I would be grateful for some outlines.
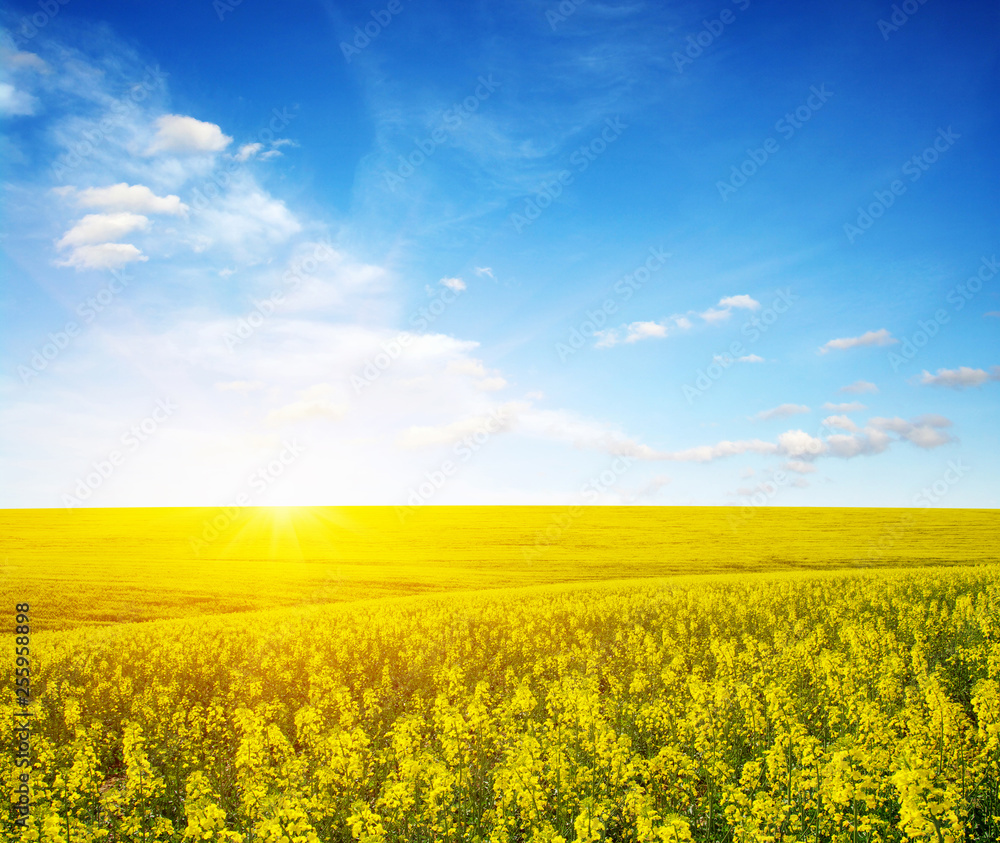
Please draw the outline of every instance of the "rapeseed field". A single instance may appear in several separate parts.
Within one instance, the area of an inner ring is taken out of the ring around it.
[[[1000,560],[1000,514],[990,510],[727,507],[576,507],[367,507],[0,510],[0,596],[9,604],[31,598],[34,630],[46,630],[309,605],[424,593],[688,574],[965,564]]]
[[[651,514],[637,513],[632,524],[596,509],[545,533],[558,510],[522,519],[489,544],[469,513],[438,512],[437,550],[428,538],[410,558],[384,560],[440,594],[310,599],[313,580],[294,582],[268,610],[238,611],[234,595],[243,588],[252,607],[261,583],[279,583],[281,552],[297,572],[279,526],[230,540],[231,562],[219,551],[220,572],[198,584],[208,598],[196,617],[173,602],[184,581],[167,556],[203,512],[183,514],[165,546],[149,543],[145,566],[158,562],[166,575],[157,611],[168,619],[95,624],[82,612],[31,636],[32,710],[31,816],[23,828],[4,815],[3,834],[23,841],[486,841],[922,841],[946,843],[1000,840],[1000,562],[987,513],[914,513],[903,527],[898,511],[852,511],[825,511],[810,534],[801,512],[784,512],[784,532],[762,511],[744,521],[745,546],[726,575],[723,554],[740,543],[703,521],[662,536]],[[298,525],[300,565],[320,565],[338,553],[378,582],[380,564],[360,513],[337,514],[351,539],[323,555],[319,533]],[[138,549],[104,540],[106,567],[121,590],[145,586],[133,599],[156,601],[158,585],[129,573],[125,555]],[[267,576],[223,585],[249,547],[275,551]],[[0,771],[13,806],[19,777],[14,736],[0,738]],[[483,589],[506,541],[517,587]],[[404,525],[390,529],[392,511],[365,515],[385,522],[388,548],[403,547]],[[78,574],[81,583],[99,584],[101,555],[94,550]],[[47,587],[66,590],[73,576],[66,558]],[[966,532],[950,542],[944,531],[949,518],[965,520]],[[911,552],[919,568],[891,567],[887,561]],[[840,531],[843,540],[824,556],[816,535],[830,541]],[[120,525],[104,533],[138,537],[138,526]],[[15,701],[4,697],[0,715],[10,723]],[[767,548],[755,544],[767,531],[776,530]]]

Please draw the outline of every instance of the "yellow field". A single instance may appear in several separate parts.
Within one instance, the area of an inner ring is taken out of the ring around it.
[[[0,510],[0,596],[7,602],[31,599],[36,630],[315,604],[418,593],[687,574],[970,563],[1000,560],[1000,513],[993,510],[665,507],[428,507],[399,511],[391,507],[205,510],[201,509]]]
[[[245,511],[213,541],[195,545],[210,510],[4,511],[4,600],[31,602],[31,820],[20,830],[6,814],[0,828],[11,840],[54,841],[500,841],[928,841],[1000,841],[1000,521],[984,511],[460,508],[418,510],[402,524],[393,509]],[[19,786],[15,735],[0,735],[0,774],[13,800]],[[13,698],[0,696],[0,718],[14,717]],[[7,660],[3,682],[13,688],[14,661]]]

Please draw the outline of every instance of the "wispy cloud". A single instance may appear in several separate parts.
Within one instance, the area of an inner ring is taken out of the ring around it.
[[[761,304],[748,295],[725,296],[719,301],[719,306],[726,308],[740,308],[755,311],[761,309]]]
[[[711,462],[715,460],[748,453],[768,455],[781,455],[791,458],[785,465],[800,473],[809,473],[803,466],[823,456],[847,459],[859,456],[880,454],[889,448],[893,442],[905,441],[922,449],[930,449],[942,446],[952,441],[952,437],[941,430],[952,425],[950,420],[940,416],[924,416],[911,421],[895,418],[874,418],[862,429],[847,434],[834,434],[824,437],[813,435],[801,430],[790,430],[780,434],[774,443],[758,439],[720,442],[715,444],[658,454],[657,459],[691,462]]]
[[[857,337],[838,338],[829,341],[819,349],[819,353],[825,354],[832,350],[845,350],[859,347],[874,346],[884,346],[899,343],[886,328],[873,331],[869,331]]]
[[[13,84],[6,82],[0,82],[0,114],[14,117],[32,115],[38,106],[38,100],[28,92],[17,89]]]
[[[750,420],[763,421],[786,418],[796,415],[810,412],[810,407],[803,405],[787,403],[758,413],[749,417]]]
[[[724,296],[716,305],[698,314],[703,320],[711,324],[726,321],[732,314],[733,309],[745,309],[753,311],[760,309],[760,303],[748,295]]]
[[[956,369],[939,368],[933,375],[925,369],[917,382],[923,385],[940,386],[956,389],[980,386],[986,382],[1000,380],[1000,366],[995,366],[988,372],[982,369],[976,369],[964,366]]]
[[[847,386],[840,388],[840,392],[851,394],[879,393],[879,389],[875,383],[863,380],[859,380]]]

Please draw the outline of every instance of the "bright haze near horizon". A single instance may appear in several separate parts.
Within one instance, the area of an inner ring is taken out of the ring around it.
[[[7,2],[0,17],[0,158],[3,170],[0,507],[283,505],[575,504],[997,507],[1000,503],[1000,212],[997,149],[1000,10],[994,2],[783,4],[772,2],[299,2]]]

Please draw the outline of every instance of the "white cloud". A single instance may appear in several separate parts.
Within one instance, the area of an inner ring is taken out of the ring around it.
[[[825,354],[832,350],[845,350],[858,347],[873,346],[884,346],[898,343],[897,339],[893,338],[887,329],[880,329],[876,331],[870,331],[858,337],[837,338],[829,341],[819,349],[819,353]]]
[[[461,278],[453,277],[449,278],[448,277],[440,279],[439,284],[453,291],[460,292],[466,290],[467,286]]]
[[[843,430],[849,432],[856,432],[859,428],[850,418],[845,415],[833,415],[824,419],[822,423],[826,428],[839,430]]]
[[[713,307],[698,314],[702,319],[712,324],[724,321],[730,318],[732,311],[728,308],[721,309]]]
[[[722,297],[717,305],[699,314],[702,319],[712,324],[727,320],[731,316],[733,308],[745,309],[753,311],[757,310],[761,307],[760,303],[747,294]]]
[[[682,317],[670,317],[660,322],[650,321],[639,321],[628,324],[616,329],[607,329],[595,332],[595,348],[608,348],[623,343],[634,343],[642,340],[664,338],[670,335],[670,328],[671,324],[678,328],[690,327],[690,323]],[[688,324],[682,325],[682,321]]]
[[[58,248],[106,243],[117,240],[135,230],[146,230],[149,226],[149,221],[146,216],[126,212],[106,214],[88,214],[76,223],[57,243]]]
[[[233,157],[240,162],[244,162],[256,156],[263,148],[263,144],[256,142],[241,145]]]
[[[85,245],[74,248],[69,257],[65,260],[56,262],[57,266],[73,267],[78,270],[91,269],[116,269],[132,262],[149,260],[137,247],[131,244],[109,243],[105,243],[97,245]]]
[[[818,470],[814,464],[800,460],[791,460],[784,463],[782,466],[785,470],[800,474],[805,474],[816,473]]]
[[[176,195],[158,196],[148,187],[140,184],[130,185],[124,182],[101,188],[87,188],[76,193],[76,201],[79,206],[102,208],[109,211],[127,211],[131,212],[176,215],[186,215],[189,209]]]
[[[932,375],[925,369],[917,382],[923,385],[940,386],[957,389],[973,386],[979,386],[991,380],[1000,380],[1000,366],[993,367],[989,373],[982,369],[975,369],[963,366],[952,370],[942,368],[938,369],[936,374]]]
[[[628,325],[627,334],[623,341],[627,343],[633,343],[644,339],[655,338],[662,338],[667,336],[667,327],[660,323],[649,321],[635,322]]]
[[[779,419],[810,412],[809,406],[786,403],[774,408],[760,412],[750,417],[750,420],[765,421],[773,419]]]
[[[492,280],[496,280],[495,279],[494,273],[491,267],[476,267],[475,271],[478,275],[488,277]]]
[[[455,444],[471,436],[476,437],[491,436],[509,429],[519,413],[530,406],[523,402],[511,402],[488,412],[466,417],[443,425],[433,426],[413,426],[408,428],[399,435],[396,441],[398,447],[406,449],[414,449]]]
[[[194,154],[214,153],[222,151],[233,141],[232,137],[225,135],[219,126],[213,123],[201,121],[189,116],[169,114],[160,117],[155,121],[156,135],[147,151],[150,155],[159,153]]]
[[[949,418],[936,414],[925,414],[915,418],[914,423],[920,425],[928,425],[932,427],[939,428],[951,427],[953,424]]]
[[[839,389],[840,392],[852,394],[879,393],[879,388],[873,383],[863,380],[859,380],[849,385]]]
[[[661,458],[675,461],[703,463],[722,458],[749,453],[768,454],[776,454],[779,450],[779,446],[773,443],[757,439],[753,440],[731,441],[725,440],[712,445],[698,446],[666,454]]]
[[[609,348],[619,344],[619,335],[617,329],[603,329],[595,332],[595,348]]]
[[[924,449],[931,449],[945,444],[952,441],[951,436],[931,427],[922,425],[916,425],[913,428],[901,435],[908,441],[917,446]]]
[[[239,261],[254,262],[262,260],[274,246],[285,242],[302,230],[302,225],[282,200],[275,199],[251,182],[234,185],[229,192],[202,209],[198,214],[197,239],[191,241],[201,251],[221,247]]]
[[[388,292],[391,273],[381,266],[356,262],[344,252],[334,249],[328,241],[306,241],[300,240],[295,247],[284,272],[274,271],[272,288],[289,272],[302,279],[297,291],[282,303],[283,312],[313,314],[333,310],[356,313],[363,307],[372,307]],[[254,240],[230,245],[237,251],[251,251],[254,247]]]
[[[276,147],[293,144],[293,142],[287,139],[279,139],[270,143],[271,149],[264,150],[264,144],[259,142],[252,142],[241,145],[233,155],[233,159],[241,163],[254,159],[261,161],[267,161],[278,157],[282,157],[283,153]]]
[[[866,405],[859,402],[837,403],[827,402],[823,406],[823,410],[833,411],[843,413],[858,412],[866,409]]]
[[[849,459],[858,456],[879,454],[885,451],[893,441],[885,432],[875,429],[869,428],[862,432],[851,434],[834,434],[827,438],[826,443],[830,455],[838,458]]]
[[[824,441],[801,430],[791,430],[779,435],[778,442],[780,452],[791,457],[817,456],[823,453],[826,449]]]
[[[862,456],[877,455],[887,450],[894,441],[906,441],[922,449],[932,449],[953,441],[951,436],[941,431],[952,424],[943,416],[921,416],[911,422],[897,417],[891,418],[872,418],[863,430],[847,434],[835,434],[827,438],[826,442],[830,456],[846,459]],[[889,433],[897,435],[898,439],[894,439]]]
[[[761,363],[765,362],[764,358],[758,355],[754,354],[747,355],[737,358],[737,362],[750,363]]]
[[[582,450],[588,450],[645,461],[654,461],[670,459],[670,454],[656,450],[609,426],[565,410],[541,410],[525,405],[518,410],[517,429],[523,435],[563,442]]]
[[[26,116],[34,114],[38,104],[38,100],[30,94],[16,88],[12,84],[5,82],[0,82],[0,114],[11,116]]]
[[[894,432],[901,438],[919,447],[926,449],[934,448],[952,441],[952,436],[942,432],[942,428],[950,427],[952,423],[949,419],[939,415],[924,415],[910,422],[897,417],[891,418],[873,417],[869,422],[869,427],[877,430]]]
[[[21,70],[32,70],[40,73],[47,74],[51,72],[51,68],[41,57],[34,53],[24,51],[8,52],[4,50],[0,50],[2,54],[2,62],[9,68],[16,71]]]
[[[760,303],[748,295],[725,296],[719,301],[719,306],[730,308],[736,308],[747,309],[753,311],[760,309],[761,305]]]
[[[116,312],[102,316],[102,332],[89,332],[74,348],[84,363],[83,377],[60,384],[53,375],[21,405],[34,441],[47,442],[66,421],[54,419],[48,404],[65,386],[92,399],[73,420],[81,423],[81,437],[58,445],[60,459],[51,458],[52,481],[40,498],[58,506],[58,493],[71,490],[75,470],[67,459],[101,452],[108,433],[134,420],[136,392],[167,396],[180,408],[177,415],[142,450],[89,504],[119,505],[131,499],[158,504],[216,505],[231,502],[238,491],[250,492],[254,504],[289,504],[319,502],[390,504],[406,500],[406,488],[428,468],[426,454],[401,452],[389,446],[410,426],[443,427],[456,420],[487,414],[492,405],[468,378],[442,377],[448,364],[465,357],[475,344],[440,335],[411,335],[406,351],[362,395],[354,395],[349,378],[399,332],[272,315],[235,351],[228,349],[223,338],[233,329],[237,312],[223,317],[175,311],[166,328],[137,324],[135,316]],[[264,494],[249,489],[246,478],[280,454],[286,441],[303,444],[306,456],[295,461]],[[453,494],[461,495],[465,476],[457,479]]]

